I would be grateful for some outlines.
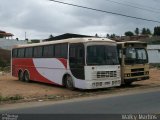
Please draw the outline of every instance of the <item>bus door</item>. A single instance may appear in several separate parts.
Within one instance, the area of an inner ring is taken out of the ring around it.
[[[121,77],[122,85],[124,82],[124,71],[125,67],[124,60],[124,52],[123,45],[122,44],[118,44],[117,46],[118,54],[119,61],[121,68]]]
[[[69,61],[70,69],[72,73],[72,75],[78,79],[83,79],[83,80],[85,79],[84,74],[85,58],[85,52],[84,48],[85,50],[84,44],[77,43],[75,44],[70,44],[69,55]]]

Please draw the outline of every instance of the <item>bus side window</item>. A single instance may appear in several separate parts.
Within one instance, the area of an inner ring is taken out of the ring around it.
[[[26,48],[25,53],[25,58],[32,58],[33,52],[33,48],[29,47],[31,48]]]
[[[55,45],[55,57],[58,58],[67,58],[68,50],[68,44],[64,43],[66,44],[59,44]]]
[[[17,49],[13,49],[12,52],[12,58],[16,58],[17,56],[17,52],[18,50]]]
[[[50,58],[54,57],[54,45],[46,45],[45,47],[44,45],[43,53],[43,57],[46,58]]]
[[[24,48],[20,48],[19,50],[18,48],[18,58],[24,58],[24,54],[25,50]]]
[[[59,44],[55,45],[55,56],[56,58],[60,58],[61,56],[61,46],[62,45]]]
[[[62,44],[61,47],[62,51],[61,49],[61,57],[63,58],[67,58],[68,52],[68,44]]]
[[[33,57],[34,56],[36,58],[41,58],[42,56],[42,46],[37,46],[39,47],[34,47]]]

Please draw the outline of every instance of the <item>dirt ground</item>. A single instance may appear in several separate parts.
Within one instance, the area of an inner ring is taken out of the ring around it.
[[[52,96],[52,98],[55,94],[58,98],[58,94],[60,97],[61,95],[66,96],[71,96],[76,94],[80,94],[78,95],[85,93],[83,90],[83,92],[79,90],[71,91],[65,88],[57,86],[34,82],[29,83],[18,81],[17,78],[11,77],[10,74],[6,74],[4,75],[0,75],[0,96],[6,97],[9,96],[19,95],[24,97],[24,99],[44,98],[47,96]],[[120,90],[144,88],[149,88],[147,87],[153,88],[151,87],[156,87],[160,86],[160,70],[153,68],[155,69],[150,69],[150,79],[145,81],[141,81],[133,83],[134,84],[130,87],[123,87],[113,88],[114,89],[119,91]],[[90,93],[98,92],[97,91],[99,90],[95,90]],[[109,90],[107,89],[106,89],[102,91],[107,91]],[[112,90],[112,88],[111,87],[111,90],[109,89],[111,92]]]

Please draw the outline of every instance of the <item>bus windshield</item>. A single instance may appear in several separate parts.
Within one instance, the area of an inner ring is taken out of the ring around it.
[[[116,46],[102,45],[91,45],[93,46],[88,46],[87,49],[87,65],[117,65],[119,64],[118,57],[117,53]]]
[[[141,64],[148,63],[148,59],[146,50],[144,49],[146,48],[134,48],[130,47],[132,48],[126,48],[125,51],[125,64]]]

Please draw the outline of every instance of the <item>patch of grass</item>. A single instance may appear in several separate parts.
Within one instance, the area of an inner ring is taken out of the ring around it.
[[[23,99],[23,97],[19,95],[10,96],[4,97],[1,95],[0,96],[0,102],[7,101],[14,101]]]

